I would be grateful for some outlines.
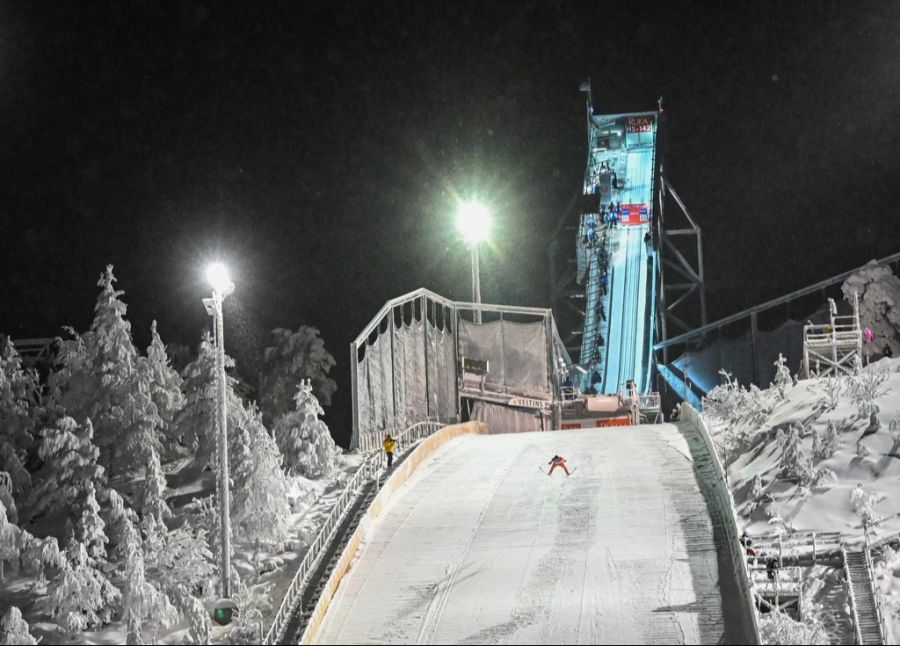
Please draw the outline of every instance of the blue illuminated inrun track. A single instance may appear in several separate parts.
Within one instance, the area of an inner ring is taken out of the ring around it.
[[[657,112],[626,115],[591,115],[584,203],[578,233],[579,278],[585,289],[585,314],[579,363],[586,370],[579,385],[585,391],[594,383],[597,392],[611,394],[623,389],[627,381],[633,380],[642,393],[649,389],[655,314],[656,267],[657,259],[648,236],[653,216]]]

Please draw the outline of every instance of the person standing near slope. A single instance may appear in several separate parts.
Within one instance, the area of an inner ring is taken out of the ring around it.
[[[552,475],[553,471],[558,467],[561,467],[568,477],[570,474],[566,464],[566,461],[562,456],[554,455],[548,464],[550,465],[549,475]]]
[[[383,448],[386,454],[387,458],[387,468],[389,469],[392,467],[393,455],[396,448],[396,440],[393,439],[390,434],[386,434],[385,438],[383,442]]]

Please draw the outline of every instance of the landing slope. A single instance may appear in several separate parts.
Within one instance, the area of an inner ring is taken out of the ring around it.
[[[318,637],[321,643],[744,643],[744,618],[725,601],[734,598],[734,574],[727,571],[727,555],[715,515],[711,518],[691,461],[698,445],[689,432],[672,424],[608,429],[464,437],[450,443],[429,459],[396,495],[337,592]],[[539,471],[554,453],[562,454],[576,470],[569,479],[557,469],[552,478]]]

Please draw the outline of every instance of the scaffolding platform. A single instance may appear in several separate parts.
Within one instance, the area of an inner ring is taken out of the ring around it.
[[[823,324],[806,323],[803,330],[803,357],[802,374],[803,378],[833,376],[837,374],[851,374],[862,357],[862,344],[863,332],[860,324],[858,296],[854,293],[853,311],[851,315],[837,316],[837,307],[833,299],[829,299],[829,323]]]

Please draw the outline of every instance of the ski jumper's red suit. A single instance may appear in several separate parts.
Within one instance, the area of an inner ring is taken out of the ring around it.
[[[554,456],[548,464],[551,465],[549,473],[551,476],[553,472],[557,467],[561,467],[563,469],[567,476],[571,474],[568,471],[565,459],[559,456]]]

